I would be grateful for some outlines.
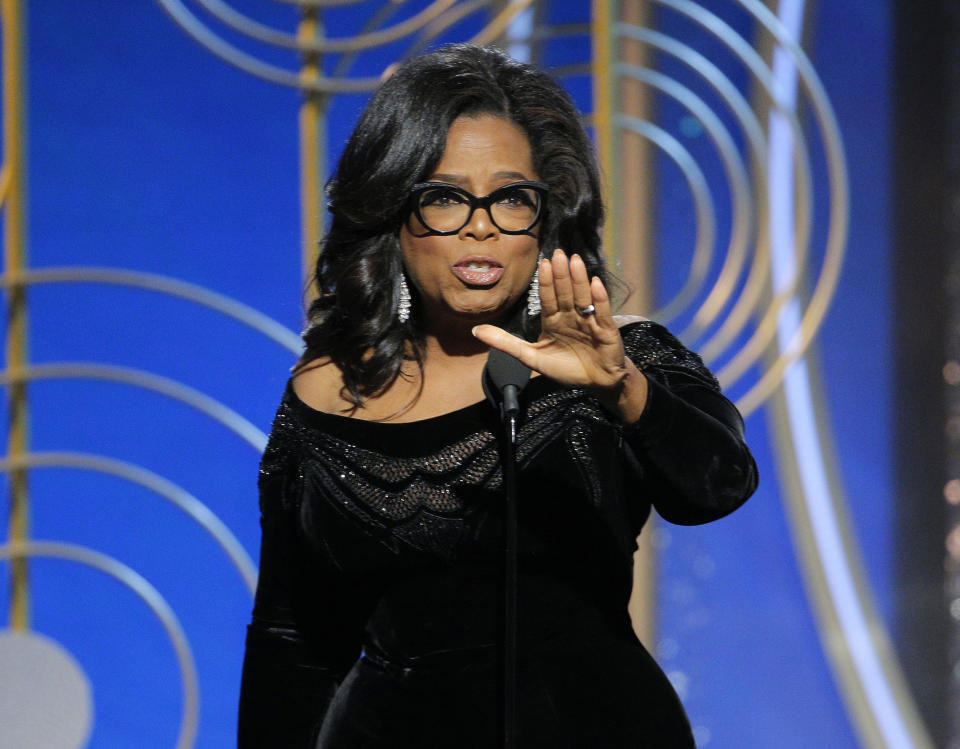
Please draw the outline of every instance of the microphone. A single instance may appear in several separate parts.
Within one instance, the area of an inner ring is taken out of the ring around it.
[[[491,404],[500,408],[501,418],[515,417],[519,411],[519,395],[529,380],[531,373],[531,369],[511,355],[497,349],[490,349],[482,377],[483,390]]]

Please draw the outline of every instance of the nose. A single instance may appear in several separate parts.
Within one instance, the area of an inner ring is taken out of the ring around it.
[[[498,237],[499,231],[490,216],[489,209],[478,206],[471,215],[466,225],[460,230],[459,235],[460,239],[465,239],[469,238],[478,241],[482,241]]]

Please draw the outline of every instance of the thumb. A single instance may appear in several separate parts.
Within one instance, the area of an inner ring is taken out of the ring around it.
[[[501,328],[487,324],[474,326],[472,333],[480,341],[491,347],[502,351],[513,356],[529,367],[533,368],[531,360],[533,352],[530,344],[522,339],[509,333]]]

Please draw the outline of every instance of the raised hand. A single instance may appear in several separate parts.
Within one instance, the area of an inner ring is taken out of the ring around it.
[[[492,325],[480,325],[474,328],[474,335],[489,346],[502,350],[514,356],[532,369],[567,386],[588,388],[613,409],[622,399],[625,380],[631,375],[642,376],[625,356],[621,337],[612,313],[608,293],[599,278],[589,279],[584,261],[575,253],[570,259],[560,250],[556,250],[551,258],[541,260],[539,266],[542,331],[539,341],[530,344]],[[638,410],[617,408],[625,417]],[[642,394],[645,399],[645,380]]]

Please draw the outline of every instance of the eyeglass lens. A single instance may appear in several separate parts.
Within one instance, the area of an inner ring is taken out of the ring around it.
[[[419,195],[418,211],[422,220],[430,230],[442,232],[459,230],[469,222],[472,211],[471,201],[467,193],[453,187],[440,186],[429,188]],[[503,231],[526,231],[533,226],[539,215],[540,197],[537,191],[528,187],[508,185],[493,192],[484,203],[489,202],[489,213],[494,224]]]

